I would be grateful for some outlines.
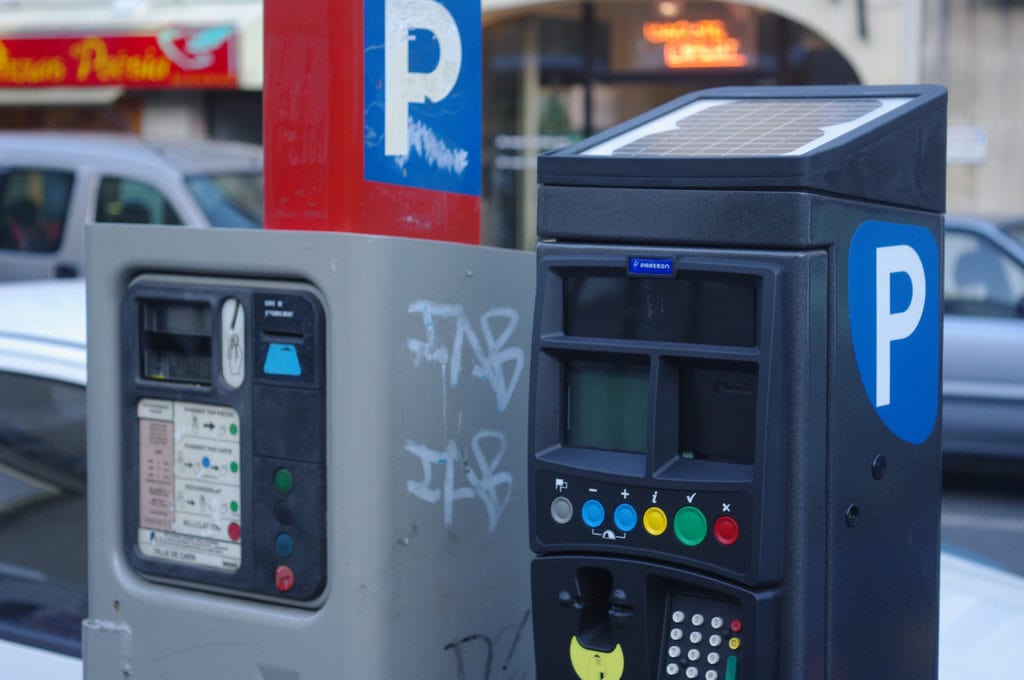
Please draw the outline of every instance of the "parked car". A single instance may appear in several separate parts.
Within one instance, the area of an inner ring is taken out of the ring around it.
[[[149,142],[133,135],[104,133],[12,131],[0,133],[0,280],[77,276],[83,271],[85,224],[93,222],[111,222],[209,227],[260,228],[263,222],[262,153],[258,146],[238,143],[206,141],[170,143]]]
[[[61,680],[82,677],[80,623],[87,613],[85,485],[86,481],[85,420],[86,351],[84,283],[80,280],[8,283],[0,285],[0,459],[0,668],[2,677]]]
[[[1024,219],[1001,221],[951,216],[946,221],[945,256],[945,320],[944,324],[943,437],[944,461],[950,471],[994,466],[1006,472],[1012,462],[1024,467]]]

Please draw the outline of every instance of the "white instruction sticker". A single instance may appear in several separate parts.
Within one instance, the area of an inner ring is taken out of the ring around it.
[[[240,488],[240,420],[237,411],[228,407],[178,401],[146,399],[139,401],[137,412],[139,431],[139,550],[147,557],[235,572],[241,563],[241,532],[242,520]]]

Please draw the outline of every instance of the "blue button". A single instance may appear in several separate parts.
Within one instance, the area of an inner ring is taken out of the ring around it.
[[[605,510],[602,504],[598,500],[590,499],[583,504],[581,511],[581,515],[583,520],[586,525],[592,528],[596,528],[602,524],[605,518]]]
[[[636,527],[638,520],[638,516],[637,512],[633,506],[625,503],[619,505],[615,510],[613,515],[615,524],[621,531],[626,532],[632,531]]]
[[[294,549],[294,542],[290,535],[283,533],[277,535],[275,542],[275,548],[278,555],[283,559],[292,556]]]
[[[267,375],[300,376],[302,372],[295,344],[270,343],[268,349],[262,372]]]

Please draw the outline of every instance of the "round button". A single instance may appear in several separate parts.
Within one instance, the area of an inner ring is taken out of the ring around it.
[[[692,679],[697,678],[699,674],[699,669],[695,666],[690,666],[686,669],[685,674],[687,678]]]
[[[675,610],[672,614],[672,621],[675,623],[682,623],[685,619],[685,613],[680,610]]]
[[[729,649],[734,651],[739,649],[741,646],[741,639],[737,637],[733,637],[729,639],[728,644]]]
[[[718,680],[718,672],[712,669],[707,671],[705,675],[705,680]]]
[[[233,541],[238,541],[241,537],[241,526],[237,523],[233,522],[228,525],[227,530],[229,538]]]
[[[736,620],[732,620],[730,624],[730,628],[732,632],[737,633],[741,631],[743,627],[741,620],[737,619]]]
[[[664,511],[658,507],[650,507],[645,512],[643,516],[643,526],[648,533],[654,536],[659,536],[666,531],[668,524],[668,520]]]
[[[711,627],[717,630],[723,628],[724,624],[724,618],[715,616],[711,620]]]
[[[597,528],[604,522],[605,516],[605,510],[602,504],[598,501],[594,499],[589,499],[582,505],[581,514],[583,520],[586,525],[592,528]]]
[[[707,535],[708,525],[705,517],[701,510],[694,506],[685,506],[676,512],[673,525],[675,533],[679,541],[687,546],[696,546],[703,542]]]
[[[278,522],[283,525],[288,526],[292,525],[295,520],[295,514],[293,509],[284,501],[279,501],[274,508],[274,515]]]
[[[677,645],[673,645],[669,647],[668,652],[669,657],[674,659],[679,657],[681,654],[681,648]]]
[[[292,473],[286,468],[278,468],[274,474],[274,483],[276,487],[281,493],[286,494],[292,490],[294,485],[294,479]]]
[[[570,500],[562,495],[554,499],[551,504],[550,510],[552,518],[555,522],[562,525],[566,524],[572,519],[573,513],[573,506]]]
[[[614,521],[617,528],[624,532],[629,532],[636,528],[638,520],[638,516],[635,508],[631,505],[624,503],[617,506],[613,514]]]
[[[687,657],[689,661],[694,662],[698,661],[700,658],[700,651],[696,648],[688,650]]]
[[[697,613],[692,616],[691,621],[692,625],[696,627],[702,626],[705,620],[703,615]]]
[[[723,640],[721,635],[713,634],[708,638],[708,642],[711,647],[717,647],[721,645]]]
[[[720,660],[720,655],[716,652],[710,652],[707,656],[707,660],[708,664],[712,665],[716,665]]]
[[[294,552],[294,542],[291,536],[285,533],[277,534],[275,541],[275,549],[278,555],[283,559],[291,557]]]
[[[689,641],[693,644],[698,644],[702,641],[703,637],[701,633],[697,631],[692,631],[689,637]]]
[[[670,631],[670,636],[671,640],[676,641],[681,640],[684,634],[683,630],[680,628],[672,628]]]
[[[286,592],[292,589],[295,583],[295,579],[293,571],[287,565],[281,565],[276,568],[275,575],[275,585],[278,590],[282,592]]]
[[[666,667],[666,674],[669,676],[675,676],[679,674],[680,668],[678,664],[674,663],[669,663]]]
[[[717,541],[724,545],[731,545],[735,543],[739,536],[739,528],[737,522],[730,516],[721,516],[714,522],[714,534]]]

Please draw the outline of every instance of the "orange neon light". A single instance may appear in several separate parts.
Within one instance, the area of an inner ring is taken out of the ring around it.
[[[672,22],[645,22],[643,26],[643,38],[651,44],[663,44],[664,64],[670,68],[733,68],[745,66],[748,60],[746,56],[740,52],[740,40],[730,36],[723,21],[707,19],[695,21],[680,20]]]

